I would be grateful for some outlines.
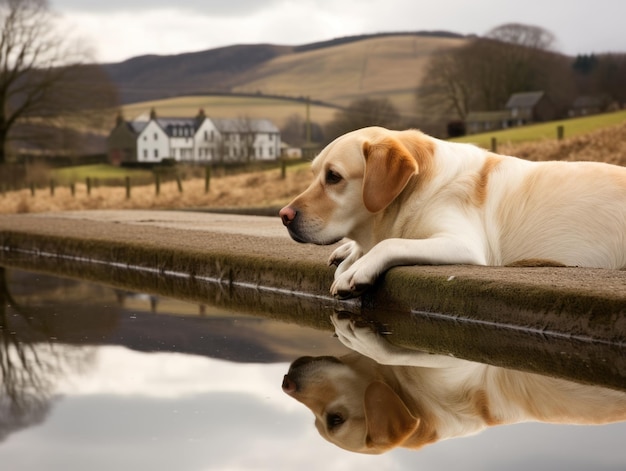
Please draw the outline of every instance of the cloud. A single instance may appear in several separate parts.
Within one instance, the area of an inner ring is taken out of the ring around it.
[[[131,1],[119,0],[96,1],[72,0],[52,0],[51,4],[54,10],[73,12],[96,13],[125,12],[144,12],[152,10],[169,10],[174,7],[176,11],[182,11],[214,17],[239,17],[251,15],[268,8],[272,8],[281,3],[280,0],[265,0],[261,2],[254,0],[185,0],[173,3],[167,0],[135,0]]]

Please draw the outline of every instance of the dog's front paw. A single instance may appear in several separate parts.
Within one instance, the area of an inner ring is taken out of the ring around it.
[[[362,255],[362,251],[359,245],[355,241],[351,241],[343,244],[333,251],[328,260],[328,265],[330,266],[334,265],[341,268],[345,271],[346,268],[350,266]]]
[[[393,348],[376,330],[374,325],[368,322],[356,320],[350,317],[345,317],[338,313],[334,313],[331,317],[331,321],[335,328],[335,333],[343,345],[382,364],[388,364],[394,353]]]
[[[369,263],[366,255],[355,262],[345,270],[341,270],[343,263],[335,273],[335,280],[331,287],[330,291],[333,296],[344,299],[345,298],[357,297],[361,294],[374,283],[380,271],[376,269],[376,267]]]
[[[372,283],[358,284],[356,283],[354,277],[349,273],[344,273],[337,277],[336,278],[331,286],[330,291],[331,295],[340,299],[347,299],[360,296]]]

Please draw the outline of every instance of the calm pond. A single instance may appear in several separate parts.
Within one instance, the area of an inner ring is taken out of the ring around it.
[[[2,381],[0,392],[0,468],[7,471],[140,470],[361,470],[365,469],[422,470],[626,470],[626,423],[597,426],[570,426],[529,423],[491,428],[474,436],[439,442],[416,451],[398,449],[377,457],[350,453],[324,441],[315,429],[311,412],[283,392],[280,385],[291,361],[302,355],[340,355],[348,352],[331,333],[211,306],[131,292],[89,282],[0,268],[4,282],[0,296],[0,357]]]

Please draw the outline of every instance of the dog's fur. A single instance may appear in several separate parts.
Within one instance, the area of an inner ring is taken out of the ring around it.
[[[401,349],[393,346],[367,327],[356,327],[353,322],[335,315],[332,319],[338,336],[344,344],[355,351],[343,357],[304,357],[293,362],[283,381],[283,391],[310,408],[316,417],[315,424],[320,434],[330,442],[349,451],[373,454],[382,453],[396,447],[419,448],[443,439],[471,435],[489,426],[529,421],[575,424],[599,424],[626,420],[626,396],[625,392],[476,363],[441,355],[436,355]]]
[[[416,130],[393,131],[377,127],[369,127],[343,135],[327,146],[313,161],[314,182],[279,213],[292,238],[300,243],[331,244],[345,237],[353,240],[335,249],[328,263],[338,265],[331,291],[334,295],[353,296],[372,283],[382,272],[395,265],[443,264],[509,265],[540,262],[555,265],[620,269],[626,267],[626,168],[602,163],[584,162],[533,162],[489,152],[472,145],[447,142],[430,137]]]

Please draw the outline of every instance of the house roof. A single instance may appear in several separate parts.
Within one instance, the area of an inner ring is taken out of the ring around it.
[[[174,134],[174,130],[178,129],[182,129],[186,128],[192,130],[193,134],[198,128],[198,121],[194,118],[158,118],[154,121],[164,130],[169,137],[179,137]]]
[[[139,134],[143,131],[148,124],[148,121],[127,121],[126,124],[130,130],[138,135]]]
[[[268,133],[278,133],[279,129],[268,119],[223,118],[206,118],[213,122],[217,129],[222,133],[241,133],[245,132]],[[154,120],[166,133],[169,137],[174,137],[174,130],[182,128],[191,128],[195,133],[203,121],[195,118],[157,118]],[[128,121],[126,122],[131,131],[139,135],[147,126],[150,121],[139,120],[137,121]]]
[[[544,91],[536,91],[532,92],[527,92],[515,93],[511,95],[505,106],[507,109],[516,108],[531,108],[537,104],[541,99],[544,95]]]

